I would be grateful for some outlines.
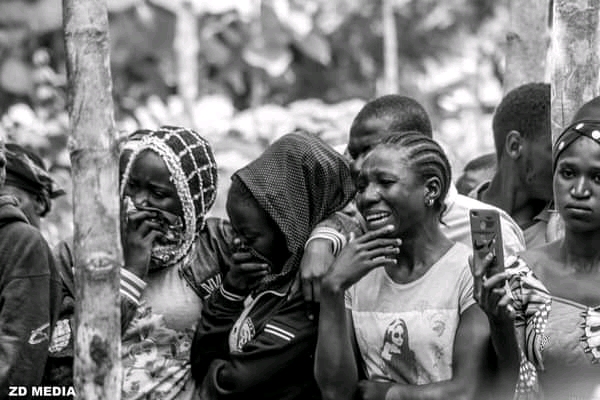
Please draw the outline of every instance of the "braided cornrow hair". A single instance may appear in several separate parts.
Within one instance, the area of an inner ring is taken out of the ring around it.
[[[431,177],[436,177],[441,181],[440,196],[436,198],[433,206],[441,215],[445,208],[444,201],[451,184],[451,167],[446,154],[442,147],[433,139],[418,131],[394,131],[377,146],[393,146],[403,150],[415,173],[419,175],[423,181]]]

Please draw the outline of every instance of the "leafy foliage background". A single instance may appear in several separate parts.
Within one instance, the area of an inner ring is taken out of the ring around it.
[[[123,134],[142,127],[176,124],[194,127],[214,143],[221,174],[220,191],[213,214],[221,216],[230,174],[259,154],[272,140],[296,127],[308,129],[343,151],[350,122],[364,102],[382,93],[383,57],[382,1],[354,0],[109,0],[112,77],[116,120]],[[463,165],[474,156],[492,151],[491,115],[502,94],[503,46],[508,17],[507,0],[393,0],[398,43],[399,75],[398,92],[416,98],[426,107],[433,120],[436,138],[446,146],[457,177]],[[0,132],[12,140],[36,149],[69,194],[57,201],[43,228],[52,245],[72,232],[68,143],[68,125],[61,0],[3,0],[0,4]],[[190,110],[179,86],[178,50],[176,43],[181,12],[191,13],[198,27],[195,36],[199,51],[193,67],[198,80]]]

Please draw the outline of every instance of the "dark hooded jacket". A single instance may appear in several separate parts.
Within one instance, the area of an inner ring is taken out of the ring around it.
[[[330,214],[344,207],[353,196],[354,192],[348,165],[342,156],[319,139],[307,133],[297,132],[284,136],[272,145],[256,160],[236,173],[260,205],[277,224],[284,236],[290,256],[278,273],[272,275],[248,298],[238,295],[224,283],[206,302],[195,335],[191,350],[192,373],[197,382],[203,382],[201,399],[247,399],[300,400],[321,399],[313,374],[314,355],[317,337],[317,321],[308,318],[307,305],[304,301],[297,278],[299,266],[305,242],[315,225]]]
[[[9,396],[9,386],[25,386],[31,396],[31,387],[41,383],[53,325],[56,319],[60,300],[60,283],[57,277],[51,251],[39,230],[30,225],[12,197],[0,195],[0,400]]]

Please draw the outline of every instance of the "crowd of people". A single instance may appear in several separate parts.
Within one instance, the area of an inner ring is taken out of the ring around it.
[[[352,121],[346,153],[341,154],[312,133],[300,130],[283,135],[254,160],[232,175],[226,204],[227,218],[207,217],[218,191],[217,168],[210,142],[193,130],[171,126],[133,132],[123,143],[119,162],[123,264],[121,272],[122,399],[259,399],[305,400],[497,399],[600,400],[600,96],[583,104],[552,146],[550,127],[550,85],[530,82],[507,93],[495,111],[492,127],[496,153],[481,155],[468,164],[460,177],[454,176],[445,150],[433,137],[434,129],[425,109],[414,99],[396,94],[370,100]],[[73,386],[74,324],[73,239],[50,249],[39,230],[40,219],[51,209],[52,199],[62,195],[37,155],[19,145],[7,143],[0,158],[0,398],[7,398],[11,387],[40,385]],[[504,257],[473,257],[470,212],[478,208],[498,214]]]

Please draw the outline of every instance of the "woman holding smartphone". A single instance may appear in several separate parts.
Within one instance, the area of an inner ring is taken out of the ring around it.
[[[468,265],[469,247],[449,240],[440,230],[440,217],[451,178],[450,166],[444,151],[435,141],[418,131],[396,133],[378,145],[366,156],[357,180],[357,206],[367,223],[368,232],[357,238],[352,238],[334,262],[322,282],[321,303],[315,373],[324,399],[350,399],[357,393],[360,399],[397,399],[414,398],[443,399],[454,398],[473,399],[484,368],[489,331],[485,315],[472,299],[473,282]],[[395,245],[389,245],[389,238],[395,239]]]
[[[495,323],[494,327],[515,325],[522,356],[517,392],[518,397],[554,399],[600,399],[600,97],[596,97],[578,110],[572,122],[561,134],[553,147],[554,191],[556,207],[564,223],[565,237],[537,249],[527,251],[511,261],[505,272],[497,274],[487,279],[481,279],[486,268],[491,266],[490,259],[474,271],[476,280],[481,282],[482,289],[478,301]],[[499,354],[509,350],[504,340],[493,340]],[[507,279],[510,290],[500,285]],[[519,365],[511,365],[515,372]]]

